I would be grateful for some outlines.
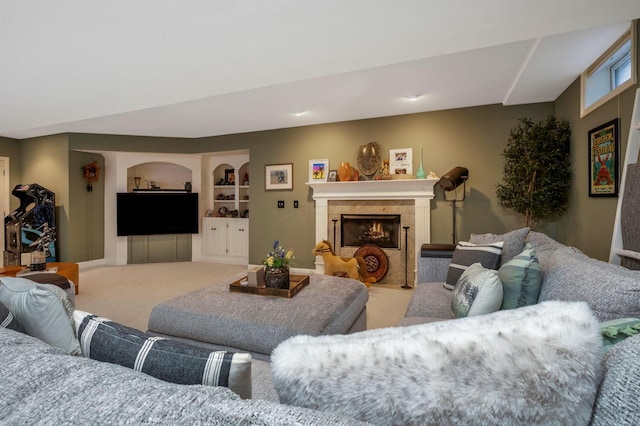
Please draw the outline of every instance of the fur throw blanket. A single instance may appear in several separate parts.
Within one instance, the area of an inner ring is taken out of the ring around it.
[[[538,424],[576,425],[588,423],[601,377],[602,343],[598,323],[586,303],[551,302],[480,316],[412,326],[372,330],[350,335],[319,336],[296,336],[280,344],[272,354],[272,368],[275,387],[282,403],[349,415],[368,422],[387,425]]]

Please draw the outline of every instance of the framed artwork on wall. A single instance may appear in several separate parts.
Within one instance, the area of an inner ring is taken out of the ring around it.
[[[316,159],[314,160],[309,160],[309,182],[326,182],[328,177],[329,171],[329,159]]]
[[[265,190],[293,190],[293,163],[286,163],[288,164],[265,165]]]
[[[593,129],[588,132],[589,154],[589,197],[614,197],[618,196],[619,166],[619,119],[617,118]]]
[[[401,174],[412,175],[412,148],[406,148],[402,149],[390,149],[390,158],[389,162],[390,174]]]

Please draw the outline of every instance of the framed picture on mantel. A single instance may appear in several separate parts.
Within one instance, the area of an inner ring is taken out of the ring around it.
[[[316,159],[314,160],[309,160],[309,182],[326,182],[328,177],[329,169],[329,159]]]
[[[390,174],[395,175],[401,174],[404,175],[412,175],[412,148],[406,148],[402,149],[390,149]]]

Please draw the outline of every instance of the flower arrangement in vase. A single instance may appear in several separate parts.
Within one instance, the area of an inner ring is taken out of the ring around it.
[[[268,253],[267,257],[264,261],[265,269],[265,285],[269,288],[288,289],[290,284],[289,273],[289,262],[294,258],[294,254],[292,250],[287,251],[280,245],[278,240],[274,240],[273,250]]]

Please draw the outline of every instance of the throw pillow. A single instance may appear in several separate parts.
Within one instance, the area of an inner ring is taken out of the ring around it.
[[[65,310],[65,305],[69,306],[70,301],[64,301],[65,297],[69,298],[64,291],[55,286],[39,284],[24,278],[2,277],[0,288],[0,302],[4,303],[24,329],[26,333],[49,344],[60,348],[71,354],[75,355],[80,353],[80,347],[70,318]],[[54,288],[60,291],[51,290]]]
[[[542,275],[539,263],[534,246],[527,242],[523,251],[512,259],[501,266],[498,272],[499,277],[503,285],[504,294],[501,309],[511,309],[536,304],[540,293],[542,281]]]
[[[23,328],[18,322],[13,315],[9,310],[4,304],[0,303],[0,327],[8,328],[20,332],[24,332]]]
[[[604,374],[593,409],[593,413],[590,425],[597,426],[621,425],[630,426],[640,424],[640,412],[637,401],[640,400],[640,370],[637,363],[640,358],[640,336],[633,336],[617,344],[606,353],[603,359]]]
[[[78,334],[84,356],[96,360],[124,366],[168,382],[183,384],[196,384],[227,387],[245,399],[251,398],[251,364],[252,358],[250,354],[221,351],[212,352],[205,349],[152,335],[82,311],[75,311],[74,315],[77,326]]]
[[[451,304],[453,314],[455,318],[488,314],[499,310],[502,303],[503,295],[503,287],[498,275],[497,271],[484,268],[480,263],[475,263],[466,269],[454,287]]]
[[[445,288],[452,290],[459,278],[467,267],[475,263],[479,263],[484,267],[488,269],[497,269],[499,264],[502,251],[503,242],[498,242],[490,244],[474,244],[466,242],[459,242],[456,246],[449,267],[446,280],[444,284]]]
[[[640,319],[634,318],[623,318],[601,322],[601,330],[603,338],[603,351],[606,352],[616,344],[621,342],[627,338],[640,333]]]
[[[501,261],[501,266],[522,251],[527,236],[530,230],[529,226],[499,235],[489,233],[483,234],[471,234],[469,241],[475,244],[489,244],[502,241],[503,243],[503,247]]]
[[[402,425],[451,424],[496,424],[496,419],[501,424],[588,424],[599,382],[602,356],[600,345],[601,337],[598,323],[586,303],[570,303],[554,301],[486,315],[412,326],[370,330],[350,335],[297,336],[284,341],[272,353],[273,382],[281,403],[348,415],[376,424]]]

